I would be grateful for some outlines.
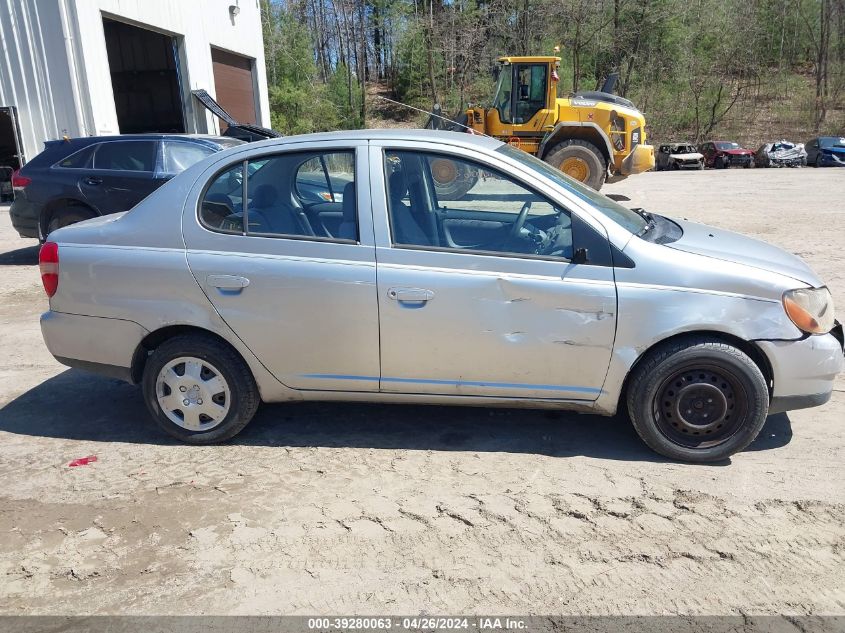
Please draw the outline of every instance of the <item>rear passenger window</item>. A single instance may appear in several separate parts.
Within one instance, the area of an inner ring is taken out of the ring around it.
[[[216,175],[210,183],[200,205],[200,219],[206,227],[213,230],[268,237],[308,238],[320,240],[358,240],[356,200],[354,178],[355,164],[353,151],[333,151],[329,152],[290,152],[239,163]],[[246,176],[245,188],[243,178],[245,172]]]
[[[243,234],[242,212],[243,208],[243,163],[237,163],[214,178],[206,190],[200,208],[200,217],[202,224],[211,229],[221,232]]]
[[[92,154],[98,145],[92,145],[76,152],[65,158],[56,165],[63,168],[85,168],[90,166]]]
[[[137,171],[150,172],[154,170],[157,143],[153,141],[115,141],[100,144],[94,156],[94,168],[102,170]]]
[[[310,159],[301,164],[297,169],[296,176],[296,191],[300,198],[305,204],[312,203],[329,202],[340,203],[343,199],[343,188],[354,179],[354,155],[348,152],[340,152],[323,154]]]
[[[210,147],[194,143],[190,143],[174,141],[165,141],[163,144],[163,172],[169,174],[177,174],[214,153],[214,150]]]

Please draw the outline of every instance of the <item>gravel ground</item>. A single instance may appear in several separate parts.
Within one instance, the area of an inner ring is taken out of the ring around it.
[[[37,317],[47,306],[37,273],[35,242],[19,239],[11,229],[6,206],[0,211],[0,614],[407,614],[411,613],[656,614],[845,614],[845,380],[825,407],[772,416],[752,447],[722,466],[672,464],[645,449],[625,420],[551,412],[335,404],[265,405],[252,425],[229,446],[189,447],[170,442],[149,423],[137,388],[59,366],[43,346]],[[845,170],[755,170],[649,173],[606,188],[632,197],[632,204],[744,232],[803,255],[829,284],[839,305],[845,307],[845,211],[840,203],[845,189]],[[95,455],[96,463],[69,468],[72,459]]]

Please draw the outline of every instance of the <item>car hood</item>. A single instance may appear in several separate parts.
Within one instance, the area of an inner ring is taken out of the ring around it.
[[[671,153],[669,157],[676,159],[699,159],[703,158],[703,154],[697,153]]]
[[[677,241],[665,245],[670,248],[770,271],[790,277],[815,287],[821,287],[823,283],[802,259],[770,244],[732,232],[684,220],[672,219],[683,228],[683,236]]]
[[[730,149],[726,150],[717,150],[724,154],[735,155],[744,155],[753,154],[752,150],[744,149]]]
[[[830,147],[828,148],[819,148],[824,152],[834,153],[840,155],[845,155],[845,147]]]

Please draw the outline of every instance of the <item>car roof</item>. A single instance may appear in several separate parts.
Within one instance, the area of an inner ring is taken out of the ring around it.
[[[503,145],[501,141],[485,135],[412,128],[399,128],[395,129],[368,129],[313,133],[276,138],[250,143],[250,147],[274,146],[322,141],[401,141],[440,142],[454,146],[477,147],[489,149],[495,149]]]
[[[88,144],[100,142],[130,140],[182,140],[200,142],[209,142],[217,144],[230,144],[238,140],[231,137],[207,134],[179,134],[157,133],[147,133],[143,134],[131,134],[78,137],[63,139],[56,139],[48,142],[56,143],[67,142],[78,144]]]

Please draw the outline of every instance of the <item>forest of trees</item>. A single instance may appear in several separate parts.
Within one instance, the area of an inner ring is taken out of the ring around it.
[[[845,0],[261,0],[273,127],[288,133],[383,125],[384,111],[371,96],[378,93],[427,109],[439,102],[447,112],[456,112],[471,103],[486,104],[492,98],[494,62],[501,55],[552,54],[557,45],[561,52],[561,95],[580,89],[595,89],[611,69],[620,73],[617,91],[645,111],[652,136],[680,135],[696,142],[716,132],[775,127],[770,133],[844,133],[845,119]]]

